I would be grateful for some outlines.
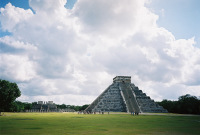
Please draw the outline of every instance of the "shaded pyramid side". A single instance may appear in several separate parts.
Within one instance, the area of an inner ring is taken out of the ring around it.
[[[131,84],[132,89],[134,93],[138,104],[141,112],[146,112],[161,113],[167,113],[168,111],[161,106],[157,104],[157,103],[144,93],[143,92],[142,90],[138,90],[140,89],[133,84]]]
[[[107,111],[116,112],[126,112],[126,105],[125,105],[118,85],[119,85],[118,83],[114,83],[112,84],[98,97],[94,100],[90,106],[87,107],[85,111],[90,112],[97,112],[102,111],[100,112],[104,111],[109,112]]]

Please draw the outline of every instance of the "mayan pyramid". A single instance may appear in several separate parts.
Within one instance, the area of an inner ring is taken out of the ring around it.
[[[101,94],[87,107],[85,111],[90,112],[135,112],[137,113],[144,112],[164,113],[168,111],[161,106],[160,106],[156,103],[148,96],[140,90],[139,91],[138,87],[131,83],[131,77],[129,76],[115,76],[117,77],[113,78],[113,83]]]

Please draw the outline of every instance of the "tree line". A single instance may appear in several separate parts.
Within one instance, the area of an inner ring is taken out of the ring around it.
[[[21,96],[21,92],[18,87],[16,83],[13,83],[6,80],[1,80],[0,78],[0,115],[2,111],[3,112],[23,112],[27,110],[30,110],[33,106],[37,104],[37,102],[32,102],[32,103],[16,101],[16,97],[17,98]],[[81,111],[87,108],[89,106],[87,105],[80,106],[70,105],[61,104],[63,105],[56,104],[58,105],[56,105],[58,109],[74,109],[76,111]]]
[[[76,111],[82,111],[86,109],[89,105],[85,104],[87,105],[80,106],[70,105],[60,104],[62,105],[57,105],[57,108],[60,109],[72,109]]]
[[[10,81],[2,80],[0,78],[0,115],[2,111],[3,112],[22,112],[26,110],[30,110],[31,109],[33,105],[37,104],[37,102],[30,103],[24,102],[16,101],[16,97],[17,98],[21,96],[21,92],[18,87],[16,83],[8,82]],[[178,101],[173,101],[165,99],[162,101],[157,103],[162,106],[166,109],[171,113],[191,114],[200,114],[200,99],[199,99],[195,96],[194,96],[187,94],[186,95],[180,96],[178,99]],[[76,111],[81,111],[86,109],[89,105],[78,106],[72,105],[67,105],[63,104],[59,105],[58,103],[57,108],[60,109],[73,109]]]
[[[11,108],[6,111],[11,112],[25,112],[26,110],[30,110],[32,107],[33,106],[38,103],[36,102],[31,102],[33,103],[24,102],[16,101],[12,104],[14,105],[10,107]],[[60,104],[62,105],[56,104],[57,108],[60,109],[72,109],[76,111],[81,111],[85,110],[88,106],[89,105],[78,106],[74,105],[70,105]]]
[[[189,114],[200,114],[200,99],[199,99],[195,96],[189,95],[191,94],[185,94],[187,95],[180,96],[178,99],[178,101],[173,101],[165,99],[163,101],[159,102],[157,102],[159,105],[164,106],[162,107],[168,110],[168,112],[172,113]]]

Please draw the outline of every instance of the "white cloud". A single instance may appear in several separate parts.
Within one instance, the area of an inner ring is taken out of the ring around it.
[[[29,61],[30,60],[26,57],[18,55],[6,54],[1,54],[0,61],[0,66],[1,64],[0,70],[1,78],[10,80],[18,82],[24,81],[28,81],[35,77],[34,64],[33,62]]]
[[[3,30],[8,30],[10,32],[14,32],[16,29],[18,23],[21,23],[29,19],[33,14],[31,10],[29,10],[31,9],[25,10],[24,9],[12,6],[11,2],[10,4],[9,2],[5,7],[0,9],[1,15],[0,17],[1,23]]]
[[[47,1],[43,0],[29,0],[29,4],[36,12],[37,14],[37,12],[52,13],[57,11],[63,8],[67,1],[65,0],[60,0],[56,1],[52,0]]]
[[[20,49],[28,51],[36,51],[37,49],[37,47],[33,45],[28,43],[24,43],[23,41],[16,41],[14,38],[7,36],[0,38],[0,43],[5,45],[6,43],[6,46],[17,49]]]
[[[159,16],[153,13],[143,5],[150,1],[140,0],[129,0],[125,1],[115,0],[110,1],[102,0],[88,1],[90,0],[81,0],[77,2],[72,10],[64,8],[66,1],[42,0],[32,1],[28,2],[35,12],[34,15],[31,10],[26,10],[14,7],[10,4],[1,9],[0,17],[3,30],[7,30],[13,33],[9,36],[0,38],[1,51],[0,52],[1,75],[0,77],[18,82],[23,95],[19,99],[23,101],[52,100],[58,103],[75,104],[88,104],[112,83],[112,78],[118,75],[127,75],[132,76],[132,82],[154,99],[159,100],[164,98],[173,99],[187,93],[200,95],[198,88],[200,88],[200,81],[198,76],[200,75],[200,55],[200,49],[194,46],[195,42],[195,38],[176,40],[173,34],[164,28],[157,27],[157,20]],[[17,15],[17,20],[14,16]]]
[[[55,95],[47,96],[23,96],[25,95],[20,96],[17,100],[19,100],[23,102],[27,102],[27,101],[31,102],[44,101],[54,101],[54,103],[59,104],[63,104],[63,103],[67,105],[83,105],[87,103],[88,103],[88,104],[92,102],[93,100],[90,99],[95,99],[96,97],[97,96],[83,95],[73,95],[69,94],[67,95],[63,95],[53,96]]]

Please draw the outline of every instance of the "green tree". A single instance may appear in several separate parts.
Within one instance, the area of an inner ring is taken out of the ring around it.
[[[81,106],[82,107],[78,110],[81,111],[82,111],[86,109],[89,105],[85,105]]]
[[[29,103],[25,102],[24,105],[24,112],[26,110],[30,110],[32,107],[32,103]]]
[[[15,101],[14,104],[14,110],[12,111],[21,112],[26,110],[30,110],[32,108],[32,104],[30,103],[25,102]]]
[[[14,104],[13,110],[11,111],[19,112],[24,111],[24,103],[23,103],[19,101],[15,101]]]
[[[165,99],[157,104],[160,104],[158,105],[164,106],[162,107],[168,110],[168,112],[174,113],[175,111],[174,112],[175,108],[174,109],[175,105],[175,101],[172,101]]]
[[[68,107],[64,104],[60,105],[57,105],[58,108],[62,109],[66,109]]]
[[[162,106],[166,109],[168,110],[168,112],[174,113],[191,114],[200,114],[200,101],[196,96],[192,96],[188,94],[181,96],[178,98],[178,101],[174,101],[166,100],[166,99],[161,102],[158,102],[158,104]]]
[[[37,102],[32,102],[32,106],[37,105]]]
[[[178,103],[180,107],[178,111],[179,113],[192,114],[198,114],[200,113],[199,110],[200,104],[198,103],[200,103],[197,97],[196,96],[192,96],[189,94],[185,94],[187,95],[180,96],[178,102]]]
[[[4,80],[1,80],[0,78],[0,112],[8,111],[12,111],[14,110],[15,104],[14,102],[17,97],[21,96],[21,93],[16,83],[12,83],[8,81]]]

